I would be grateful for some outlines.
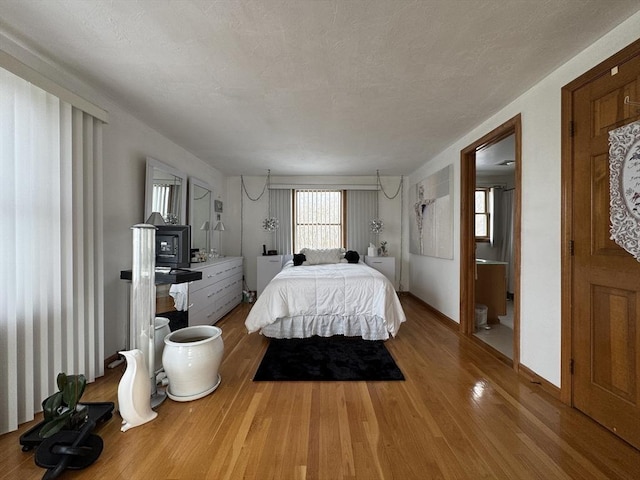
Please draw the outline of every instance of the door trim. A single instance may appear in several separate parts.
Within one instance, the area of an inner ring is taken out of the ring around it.
[[[563,403],[573,406],[573,397],[571,363],[573,356],[572,313],[571,303],[573,282],[572,269],[571,242],[573,238],[572,226],[573,206],[571,200],[573,196],[573,177],[572,173],[573,159],[572,137],[573,103],[573,95],[575,91],[597,78],[610,73],[612,68],[640,54],[640,39],[639,39],[574,80],[563,87],[561,91],[561,201],[562,208],[561,223],[561,370],[561,385],[560,398]]]
[[[514,238],[515,245],[514,250],[514,343],[512,364],[514,369],[518,370],[520,351],[520,273],[521,239],[521,184],[522,158],[521,154],[522,136],[521,115],[518,114],[462,150],[460,159],[461,167],[460,270],[460,332],[470,337],[474,334],[475,311],[474,273],[475,269],[474,195],[476,182],[475,157],[477,149],[492,145],[512,134],[515,134],[515,187]]]

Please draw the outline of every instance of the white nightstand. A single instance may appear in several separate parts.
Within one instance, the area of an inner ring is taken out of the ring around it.
[[[385,256],[387,257],[376,256],[378,257],[365,256],[364,262],[371,267],[379,271],[385,275],[395,287],[395,257]]]
[[[282,267],[282,263],[283,255],[268,255],[266,256],[257,256],[257,296],[259,296],[271,279],[281,271]]]

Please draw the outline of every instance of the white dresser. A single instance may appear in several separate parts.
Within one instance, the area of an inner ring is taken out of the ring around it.
[[[271,279],[281,271],[282,265],[283,255],[270,255],[265,256],[257,256],[257,296],[260,296],[262,292]]]
[[[388,257],[390,256],[383,257],[379,256],[373,257],[369,256],[365,256],[365,263],[371,267],[379,271],[385,275],[396,288],[395,277],[395,257]]]
[[[208,324],[212,325],[241,302],[243,285],[243,257],[220,257],[205,263],[191,265],[191,270],[202,271],[202,280],[189,283],[189,326]]]

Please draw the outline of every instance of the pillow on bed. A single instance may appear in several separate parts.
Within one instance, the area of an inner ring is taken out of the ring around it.
[[[344,249],[340,248],[328,249],[313,249],[303,248],[300,253],[304,254],[309,265],[326,264],[340,263],[340,262],[344,255]]]
[[[302,265],[302,263],[306,261],[306,258],[304,254],[300,253],[301,254],[294,254],[293,257],[293,264],[294,266],[298,266]]]
[[[358,263],[360,258],[358,252],[354,251],[347,251],[345,254],[345,258],[348,262],[349,263]]]

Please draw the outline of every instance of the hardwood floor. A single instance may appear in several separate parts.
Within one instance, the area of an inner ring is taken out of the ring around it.
[[[640,470],[640,453],[577,411],[567,407],[543,392],[538,385],[524,381],[510,368],[434,318],[426,307],[409,296],[401,297],[408,320],[386,345],[405,375],[405,382],[251,382],[268,341],[257,334],[247,334],[243,323],[249,306],[241,305],[217,324],[222,327],[226,353],[221,368],[222,383],[216,392],[200,400],[181,404],[167,399],[158,409],[157,419],[121,434],[119,414],[95,430],[104,440],[104,450],[97,462],[85,470],[65,472],[61,478],[120,479],[417,479],[636,479]],[[45,471],[34,464],[32,452],[21,452],[18,437],[34,423],[23,425],[18,432],[0,436],[0,479],[40,479]],[[87,388],[84,401],[116,401],[121,370],[111,371]]]

